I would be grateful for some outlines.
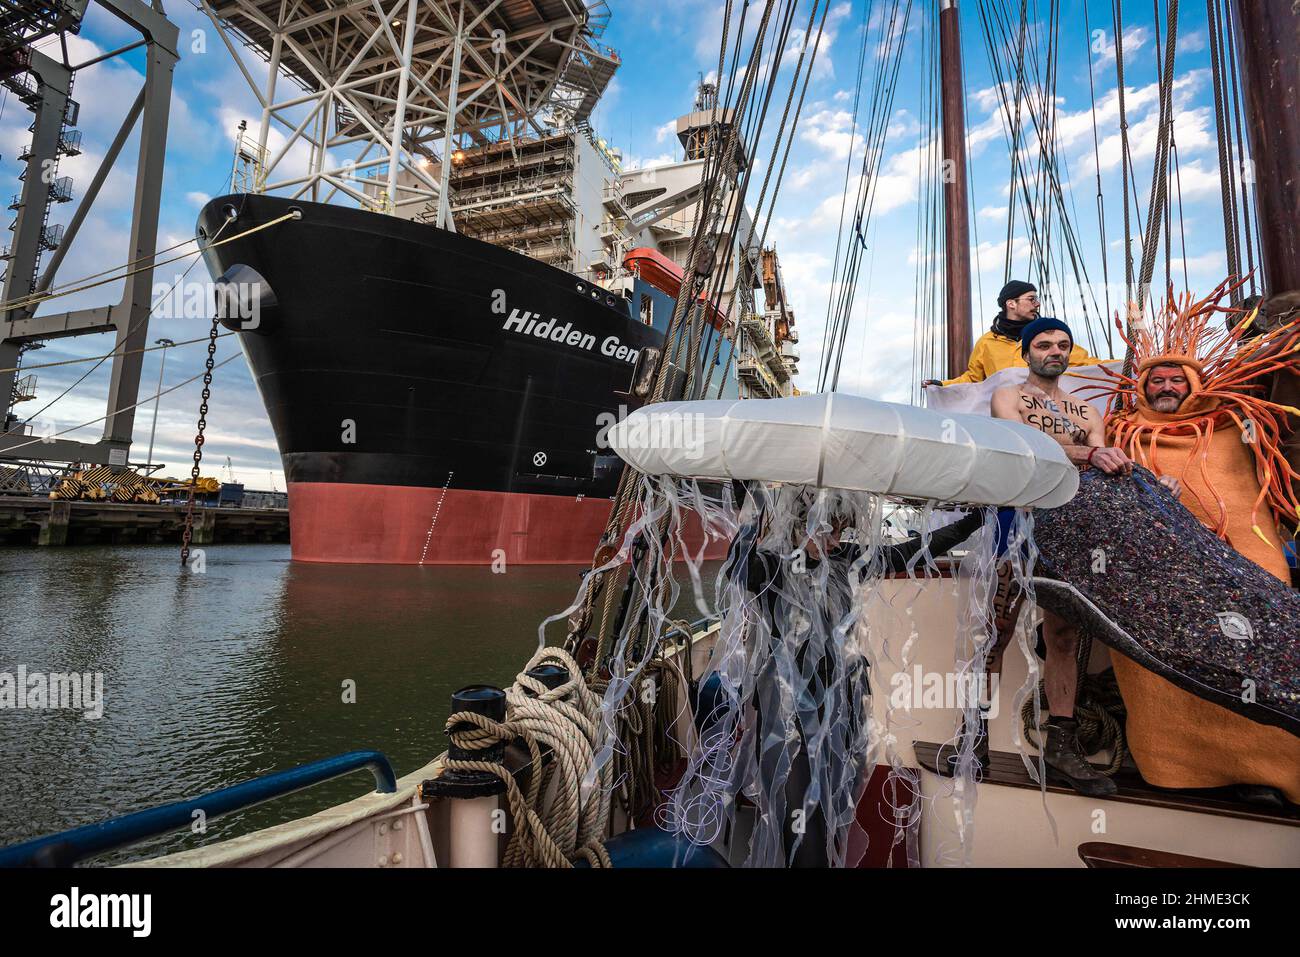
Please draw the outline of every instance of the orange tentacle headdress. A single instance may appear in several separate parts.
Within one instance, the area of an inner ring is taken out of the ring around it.
[[[1215,429],[1235,424],[1253,452],[1260,489],[1250,521],[1256,534],[1265,539],[1258,525],[1258,510],[1265,503],[1292,523],[1300,518],[1300,509],[1290,479],[1300,479],[1281,452],[1281,437],[1291,428],[1286,415],[1300,416],[1300,410],[1272,402],[1254,393],[1260,377],[1293,364],[1300,345],[1278,347],[1300,331],[1300,319],[1250,339],[1242,338],[1255,321],[1258,310],[1247,312],[1218,305],[1224,297],[1242,284],[1224,281],[1206,298],[1196,300],[1189,294],[1175,296],[1171,288],[1161,313],[1148,322],[1134,323],[1131,339],[1117,315],[1116,322],[1121,336],[1133,353],[1132,376],[1105,369],[1112,382],[1095,388],[1093,393],[1116,398],[1105,424],[1112,441],[1134,459],[1156,470],[1156,439],[1160,434],[1196,436],[1191,461],[1205,478],[1204,465]],[[1144,396],[1149,369],[1159,365],[1182,365],[1192,390],[1176,413],[1160,413],[1149,407]],[[1223,537],[1228,518],[1222,496],[1206,481],[1217,501],[1205,513],[1217,517],[1216,532]],[[1210,321],[1219,313],[1240,313],[1241,319],[1229,331]]]

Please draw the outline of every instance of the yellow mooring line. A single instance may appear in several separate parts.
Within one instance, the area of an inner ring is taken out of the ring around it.
[[[0,312],[32,306],[63,296],[69,295],[121,280],[151,268],[156,268],[200,254],[206,249],[214,248],[271,227],[289,219],[297,219],[301,217],[301,212],[292,211],[274,219],[226,238],[210,243],[205,247],[157,262],[150,266],[144,266],[92,282],[76,281],[84,284],[61,288],[57,291],[39,294],[35,294],[6,303],[0,303]],[[169,248],[178,248],[183,243]],[[103,277],[104,273],[94,274]]]

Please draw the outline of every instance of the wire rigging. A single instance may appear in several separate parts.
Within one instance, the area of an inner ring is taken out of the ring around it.
[[[871,218],[887,136],[900,75],[906,36],[910,27],[913,1],[893,0],[888,16],[879,17],[880,32],[875,51],[875,72],[867,121],[864,125],[862,158],[857,178],[852,214],[845,228],[848,188],[852,178],[853,144],[851,140],[841,204],[840,235],[828,302],[825,343],[818,383],[818,390],[837,387],[842,366],[844,347],[861,269],[862,255],[866,248],[866,230]]]

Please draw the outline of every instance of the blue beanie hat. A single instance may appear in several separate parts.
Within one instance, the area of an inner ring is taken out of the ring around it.
[[[1060,320],[1052,317],[1042,317],[1027,324],[1022,331],[1020,336],[1022,356],[1026,354],[1033,339],[1042,333],[1054,330],[1064,331],[1069,337],[1073,346],[1073,335],[1067,324]]]

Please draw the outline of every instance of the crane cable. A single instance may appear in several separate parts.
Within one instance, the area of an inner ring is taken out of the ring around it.
[[[145,404],[186,386],[202,378],[206,372],[195,375],[173,386],[141,399],[130,405],[121,407],[99,417],[65,429],[47,436],[43,436],[6,448],[6,454],[31,445],[47,443],[59,437],[102,422],[111,416],[135,409]],[[243,354],[236,352],[216,364],[212,368],[219,368]]]
[[[290,219],[300,219],[300,211],[293,210],[276,218],[220,240],[214,241],[199,249],[144,266],[131,269],[121,274],[91,282],[79,281],[82,285],[60,287],[55,291],[22,297],[7,303],[0,303],[0,313],[37,305],[46,301],[80,292],[125,279],[133,275],[199,255],[207,250],[248,236]],[[164,250],[131,262],[138,263],[170,250]],[[174,249],[198,240],[188,240],[168,249]],[[106,274],[102,272],[85,278],[92,279]]]
[[[20,367],[0,368],[0,374],[22,371],[32,371],[59,367],[93,361],[100,361],[117,356],[121,356],[146,353],[208,341],[210,336],[206,335],[164,345],[156,345],[127,350],[123,352],[114,351],[100,355],[81,357],[34,365],[27,365]],[[238,333],[231,331],[219,333],[219,338],[227,337]]]
[[[127,343],[142,321],[147,323],[148,319],[157,308],[170,297],[175,288],[183,281],[199,260],[195,258],[180,276],[175,279],[164,294],[154,301],[147,313],[142,316],[135,317],[129,324],[125,333],[120,336],[120,344],[111,352],[99,358],[94,365],[79,378],[42,407],[24,420],[23,424],[27,425],[64,398],[75,389],[99,368],[107,358],[116,358],[126,353],[120,351]],[[235,217],[226,217],[214,237],[214,241],[211,246],[240,237],[235,235],[225,240],[219,240],[220,235]]]

